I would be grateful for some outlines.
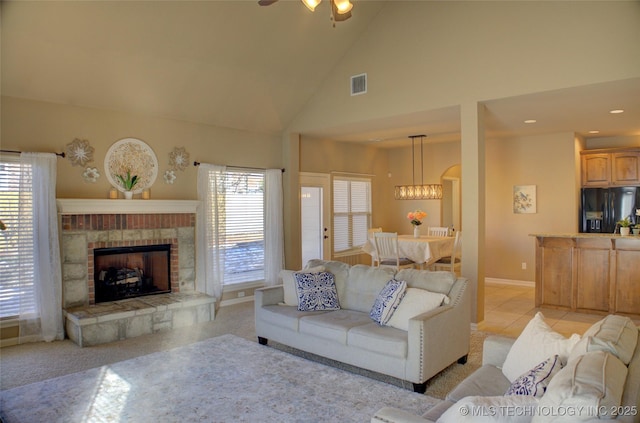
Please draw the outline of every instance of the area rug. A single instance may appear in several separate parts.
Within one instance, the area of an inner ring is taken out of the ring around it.
[[[30,384],[0,392],[0,408],[4,423],[62,422],[67,423],[102,422],[331,422],[369,422],[372,415],[383,406],[394,406],[422,416],[439,400],[392,385],[321,364],[231,335],[223,335],[175,349],[154,353],[109,365]]]

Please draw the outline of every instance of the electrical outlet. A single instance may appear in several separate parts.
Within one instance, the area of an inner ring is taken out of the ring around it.
[[[237,293],[237,297],[240,298],[244,297],[245,296],[245,292],[244,291],[240,291]]]
[[[526,270],[527,268],[527,264],[526,262],[522,262],[521,266],[522,270]]]

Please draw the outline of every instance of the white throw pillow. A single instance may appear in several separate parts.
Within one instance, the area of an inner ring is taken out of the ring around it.
[[[638,340],[638,329],[629,317],[614,315],[609,315],[592,325],[583,335],[581,340],[571,353],[569,360],[591,351],[607,351],[617,357],[626,365],[628,365],[635,351]]]
[[[463,398],[445,411],[435,423],[490,422],[519,423],[527,423],[531,421],[538,405],[538,398],[532,396],[522,395],[516,396],[471,396]]]
[[[557,354],[562,364],[566,363],[569,355],[574,346],[579,342],[580,336],[574,333],[569,339],[554,331],[547,325],[541,312],[538,312],[527,325],[512,346],[503,364],[502,371],[505,376],[512,383],[521,375],[546,359]]]
[[[531,395],[539,398],[543,396],[549,383],[555,374],[561,369],[561,365],[558,355],[554,355],[536,366],[532,369],[523,374],[514,381],[504,395]]]
[[[295,271],[291,270],[282,270],[280,273],[280,277],[282,280],[284,292],[284,304],[291,306],[298,306],[298,295],[296,287],[296,283],[294,273],[317,273],[325,271],[324,266],[318,266],[307,269]]]
[[[540,412],[533,420],[538,423],[557,422],[571,422],[592,421],[596,419],[613,419],[617,410],[621,412],[626,407],[620,407],[628,371],[627,367],[616,357],[608,352],[601,351],[589,352],[570,361],[551,381],[544,396],[540,400]],[[569,410],[575,410],[574,414],[570,416],[565,414]]]
[[[385,285],[378,295],[370,311],[369,315],[374,321],[380,325],[386,325],[400,303],[406,292],[407,285],[405,281],[399,281],[392,279]]]
[[[443,304],[449,304],[449,298],[445,295],[440,293],[436,293],[417,288],[407,288],[406,292],[399,305],[389,320],[387,325],[396,328],[408,331],[409,319],[428,311],[435,309]]]

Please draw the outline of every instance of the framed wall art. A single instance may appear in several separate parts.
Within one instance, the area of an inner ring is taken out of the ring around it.
[[[125,187],[121,183],[117,175],[125,175],[129,172],[131,176],[137,176],[139,181],[135,186],[133,193],[138,194],[150,187],[155,181],[158,171],[158,163],[157,158],[151,147],[141,140],[133,138],[125,138],[114,143],[109,149],[105,157],[104,165],[106,177],[113,186],[122,192],[126,191]]]
[[[536,185],[516,185],[513,189],[513,213],[519,214],[536,213],[537,208],[536,199]]]

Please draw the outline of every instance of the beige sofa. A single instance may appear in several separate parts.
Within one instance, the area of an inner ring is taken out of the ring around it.
[[[525,397],[518,398],[514,405],[507,407],[509,400],[504,394],[511,384],[501,370],[516,339],[490,335],[484,342],[483,365],[447,395],[446,399],[431,409],[421,417],[393,407],[382,408],[370,419],[374,423],[405,423],[486,421],[551,422],[593,422],[609,419],[618,422],[640,422],[640,339],[637,327],[626,317],[609,315],[593,325],[573,347],[567,359],[567,363],[559,372],[554,374],[541,398]]]
[[[457,360],[464,364],[469,350],[470,326],[470,296],[467,280],[448,272],[432,272],[405,268],[396,273],[391,268],[378,268],[362,265],[351,266],[335,261],[310,260],[306,268],[321,268],[334,275],[340,309],[331,311],[299,311],[297,307],[285,304],[285,288],[281,285],[260,289],[255,291],[255,321],[256,331],[260,344],[266,344],[270,340],[321,356],[410,382],[416,392],[425,392],[426,381]],[[407,330],[379,325],[370,318],[369,313],[376,298],[387,282],[393,278],[406,281],[408,287],[448,295],[449,303],[408,319]]]

